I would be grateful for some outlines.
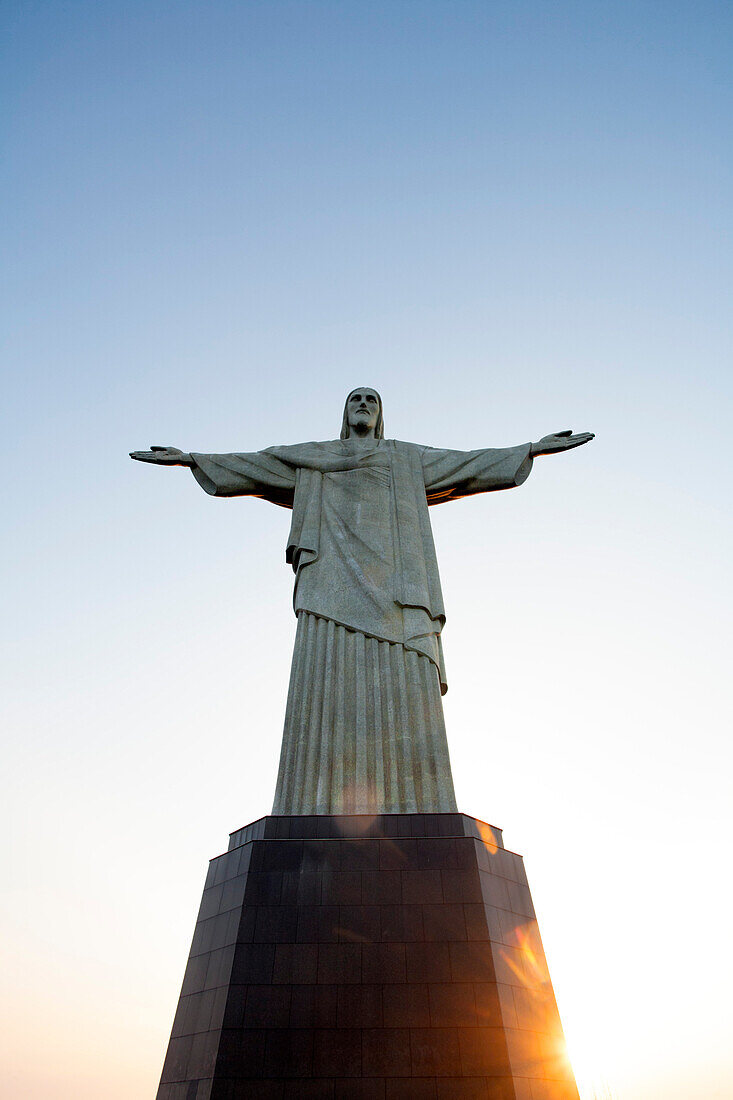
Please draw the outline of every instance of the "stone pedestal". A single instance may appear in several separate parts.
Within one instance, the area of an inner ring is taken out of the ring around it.
[[[232,834],[228,852],[211,860],[157,1100],[480,1100],[578,1100],[577,1088],[565,1057],[562,1031],[521,857],[504,849],[500,831],[465,815],[454,813],[335,817],[266,817]]]

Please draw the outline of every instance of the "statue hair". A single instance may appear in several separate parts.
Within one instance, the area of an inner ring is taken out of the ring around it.
[[[379,408],[379,412],[377,422],[375,428],[375,438],[380,439],[384,438],[383,406],[381,395],[371,387],[363,387],[370,390],[377,396]],[[342,440],[350,437],[351,431],[348,422],[348,402],[353,393],[358,392],[362,387],[358,387],[350,392],[347,396],[345,403],[340,436]]]

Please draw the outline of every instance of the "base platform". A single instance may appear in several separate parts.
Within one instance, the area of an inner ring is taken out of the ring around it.
[[[232,834],[228,852],[211,860],[157,1100],[483,1100],[578,1100],[521,857],[504,849],[500,831],[464,814],[360,816],[266,817]]]

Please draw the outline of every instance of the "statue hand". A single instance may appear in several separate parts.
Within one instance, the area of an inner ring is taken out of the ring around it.
[[[150,451],[140,451],[130,452],[130,457],[135,460],[162,465],[176,465],[192,467],[194,463],[191,455],[174,447],[165,447],[152,445]]]
[[[594,433],[586,432],[572,435],[572,430],[568,429],[563,431],[545,436],[537,442],[532,444],[530,454],[534,456],[556,453],[574,448],[585,444],[594,438]]]

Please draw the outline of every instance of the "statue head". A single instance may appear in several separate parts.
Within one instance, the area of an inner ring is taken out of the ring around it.
[[[345,404],[340,439],[347,439],[351,434],[366,435],[373,435],[376,440],[384,437],[383,411],[382,399],[377,391],[369,387],[361,387],[351,391],[347,397]]]

